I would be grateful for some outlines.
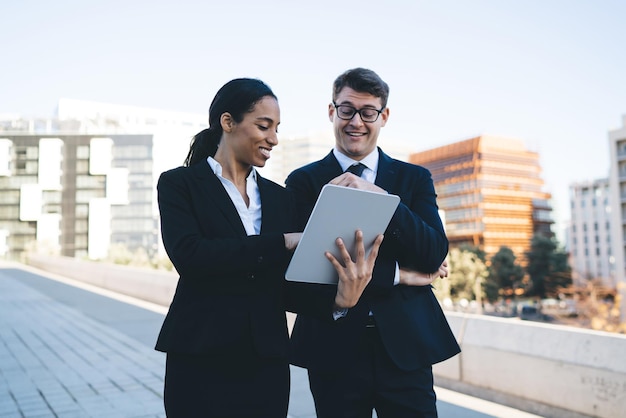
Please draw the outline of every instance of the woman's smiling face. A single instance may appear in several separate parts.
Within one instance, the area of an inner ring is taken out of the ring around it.
[[[234,123],[231,130],[228,134],[228,144],[234,152],[238,163],[243,165],[263,167],[269,158],[272,148],[278,144],[277,132],[280,121],[280,109],[277,100],[270,96],[266,96],[257,102],[251,112],[245,114],[242,121],[238,123]]]

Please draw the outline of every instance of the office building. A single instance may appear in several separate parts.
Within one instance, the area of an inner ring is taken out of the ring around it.
[[[90,102],[60,99],[55,118],[22,118],[18,115],[0,117],[0,258],[18,259],[29,249],[52,252],[66,256],[96,259],[106,259],[110,245],[121,244],[131,251],[141,248],[149,255],[163,252],[159,229],[155,187],[158,175],[163,171],[183,164],[192,135],[206,127],[206,116]]]
[[[408,160],[431,170],[440,208],[445,214],[447,234],[452,248],[464,244],[480,247],[490,258],[503,246],[509,246],[521,263],[525,263],[525,253],[529,250],[533,234],[553,235],[551,229],[552,222],[550,201],[551,195],[543,190],[544,183],[542,179],[538,153],[528,150],[520,140],[483,135],[478,137],[420,152],[411,155]]]
[[[622,127],[609,132],[610,170],[609,181],[611,193],[612,211],[612,229],[613,255],[615,258],[615,280],[617,289],[621,296],[621,318],[622,322],[626,322],[626,275],[625,267],[626,263],[626,242],[624,239],[626,236],[626,114],[622,118]]]
[[[123,243],[131,250],[143,247],[149,252],[155,251],[157,242],[155,220],[152,209],[153,192],[152,181],[152,135],[111,135],[107,136],[62,134],[56,135],[13,134],[0,134],[0,187],[3,191],[0,200],[0,244],[6,258],[17,259],[28,249],[37,249],[72,257],[99,259],[106,258],[111,243]]]
[[[606,178],[593,181],[575,183],[570,185],[570,195],[571,217],[568,233],[568,246],[572,271],[573,285],[581,287],[585,287],[590,280],[598,280],[602,285],[615,288],[615,258],[613,254],[611,236],[611,212],[609,180]]]

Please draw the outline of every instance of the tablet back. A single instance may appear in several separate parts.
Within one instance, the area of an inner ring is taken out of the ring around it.
[[[328,184],[323,187],[286,272],[286,279],[292,281],[329,284],[336,284],[338,280],[337,273],[329,260],[325,257],[324,252],[329,251],[341,262],[338,249],[335,243],[336,238],[341,236],[354,261],[355,257],[355,232],[358,228],[363,232],[364,242],[367,256],[377,235],[384,233],[400,201],[399,196],[383,193],[378,193]]]

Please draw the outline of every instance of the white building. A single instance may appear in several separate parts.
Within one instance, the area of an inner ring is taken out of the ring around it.
[[[611,201],[613,202],[612,223],[614,226],[612,230],[614,247],[613,252],[615,259],[615,267],[617,288],[621,295],[622,304],[621,315],[622,321],[626,322],[626,273],[625,269],[626,261],[626,242],[624,239],[626,236],[626,114],[622,119],[622,127],[609,132],[610,166],[611,166],[610,177]]]
[[[599,179],[594,181],[575,183],[570,185],[571,220],[567,236],[573,282],[577,286],[585,286],[589,280],[598,279],[606,286],[615,287],[615,260],[612,247],[610,189],[608,179]]]
[[[182,165],[188,151],[191,138],[200,131],[208,127],[208,108],[206,114],[187,113],[122,105],[85,101],[64,98],[59,100],[56,118],[67,125],[71,125],[71,121],[77,121],[72,128],[81,132],[98,133],[149,134],[153,136],[153,170],[155,182],[162,171]]]
[[[207,127],[207,116],[202,115],[65,99],[60,99],[55,118],[22,118],[18,115],[0,115],[0,181],[3,191],[0,197],[0,256],[14,258],[33,245],[44,246],[64,255],[100,259],[105,257],[111,244],[122,243],[132,250],[141,247],[151,254],[163,252],[160,238],[155,186],[160,172],[182,165],[194,134]]]

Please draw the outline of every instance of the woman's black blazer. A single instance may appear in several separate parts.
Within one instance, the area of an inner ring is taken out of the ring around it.
[[[206,162],[188,167],[181,167],[162,173],[157,186],[162,238],[167,253],[180,276],[174,297],[157,340],[156,349],[165,352],[196,354],[207,354],[213,352],[235,352],[239,349],[252,346],[262,357],[280,357],[286,355],[288,340],[285,312],[287,306],[284,273],[291,254],[285,249],[283,233],[295,231],[293,203],[287,191],[281,186],[256,174],[262,205],[262,226],[260,235],[248,236],[231,200],[220,181]]]

